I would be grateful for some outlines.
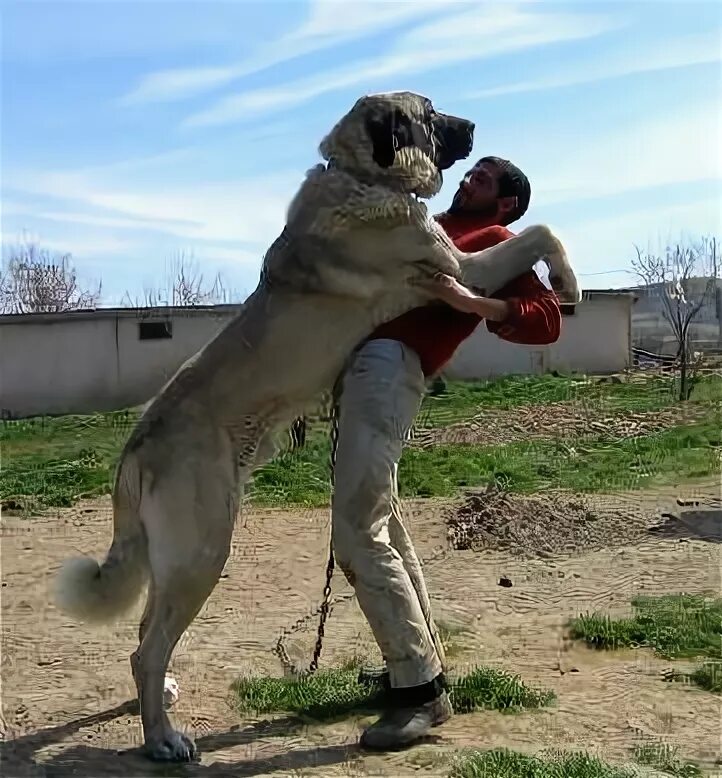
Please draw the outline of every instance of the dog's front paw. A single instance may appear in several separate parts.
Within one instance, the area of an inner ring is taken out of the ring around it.
[[[147,740],[143,748],[143,752],[150,760],[164,762],[191,762],[196,760],[198,755],[197,749],[192,739],[174,730],[169,730],[161,737]]]
[[[564,274],[550,276],[550,281],[555,291],[560,302],[564,304],[576,305],[582,301],[582,291],[575,276],[573,272]]]
[[[558,297],[560,302],[564,304],[576,304],[582,301],[582,292],[580,284],[570,264],[564,255],[548,256],[547,261],[550,267],[550,282]]]

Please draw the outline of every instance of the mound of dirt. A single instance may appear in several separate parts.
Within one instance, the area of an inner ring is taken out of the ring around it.
[[[528,496],[513,495],[491,487],[483,491],[471,494],[460,508],[447,518],[447,534],[453,549],[493,550],[509,552],[517,556],[529,558],[578,553],[584,551],[617,546],[638,540],[644,536],[653,517],[611,506],[595,504],[586,496],[557,493]]]

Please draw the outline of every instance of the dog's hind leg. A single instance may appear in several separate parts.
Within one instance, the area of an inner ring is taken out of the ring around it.
[[[139,699],[145,741],[144,752],[152,759],[163,761],[190,761],[195,757],[196,749],[192,740],[174,729],[163,705],[164,679],[172,653],[179,639],[200,610],[216,585],[228,555],[237,506],[235,491],[221,487],[221,479],[207,472],[204,484],[199,475],[188,489],[179,478],[152,495],[146,522],[151,572],[149,598],[140,628],[141,642],[131,661]]]

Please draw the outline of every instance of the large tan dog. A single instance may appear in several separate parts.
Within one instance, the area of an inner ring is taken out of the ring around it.
[[[462,255],[430,219],[420,197],[431,197],[441,188],[441,171],[471,153],[473,126],[469,121],[437,113],[428,99],[412,93],[391,93],[361,98],[321,144],[321,152],[329,165],[312,168],[289,208],[286,227],[265,256],[259,284],[235,319],[175,375],[146,410],[122,452],[113,491],[114,539],[102,566],[87,558],[68,561],[56,581],[58,606],[86,621],[110,621],[132,606],[148,582],[148,597],[139,632],[140,646],[130,659],[140,702],[146,754],[160,760],[190,760],[196,752],[192,740],[174,729],[162,706],[164,677],[174,646],[213,590],[226,561],[243,487],[254,468],[273,455],[273,436],[331,387],[354,347],[381,323],[429,299],[415,282],[441,270],[492,292],[546,256],[569,298],[577,302],[579,293],[561,247],[547,228],[531,228],[500,246],[477,255]]]

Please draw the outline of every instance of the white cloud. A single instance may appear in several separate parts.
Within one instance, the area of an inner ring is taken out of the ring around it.
[[[73,171],[34,173],[26,171],[5,183],[9,188],[21,193],[57,199],[64,207],[52,209],[37,209],[38,213],[52,219],[73,221],[101,227],[160,230],[183,241],[242,242],[267,246],[277,235],[283,227],[287,205],[303,178],[303,173],[290,171],[230,182],[200,183],[194,186],[170,186],[162,182],[147,184],[141,189],[127,185],[109,186],[101,174]]]
[[[189,98],[226,85],[237,78],[252,71],[249,66],[231,66],[227,67],[178,68],[158,71],[145,75],[133,90],[120,98],[119,103],[125,105],[144,104],[154,102],[168,102]]]
[[[534,205],[549,205],[568,201],[610,196],[657,186],[681,184],[697,181],[722,179],[722,151],[719,143],[722,127],[722,110],[714,99],[706,103],[693,105],[675,105],[673,111],[663,116],[649,118],[600,135],[598,130],[580,137],[576,145],[569,144],[566,138],[557,143],[546,143],[543,156],[533,155],[539,162],[529,172],[530,180],[534,181]]]
[[[197,96],[206,92],[223,87],[238,79],[293,59],[371,34],[406,21],[439,12],[450,0],[418,0],[414,2],[386,2],[379,0],[346,2],[342,4],[337,0],[315,0],[310,5],[308,18],[300,27],[266,46],[249,59],[224,67],[177,68],[158,71],[145,75],[133,90],[121,98],[121,104],[127,105],[175,101]]]
[[[145,177],[160,169],[163,174],[168,170],[176,169],[188,164],[194,154],[198,154],[198,149],[193,147],[184,147],[156,153],[132,157],[125,157],[111,161],[87,165],[75,168],[71,171],[64,171],[60,174],[64,182],[74,182],[80,184],[89,177],[94,177],[99,180],[108,180],[130,175],[134,180],[141,176]],[[27,173],[20,171],[8,173],[4,170],[3,187],[23,189],[26,183],[26,175],[32,178],[37,177],[32,173]],[[52,180],[54,173],[50,171],[43,174],[48,181]]]
[[[554,89],[584,84],[631,75],[686,67],[701,64],[719,62],[722,58],[719,32],[710,34],[682,37],[632,51],[626,50],[623,55],[601,61],[597,58],[593,62],[571,63],[561,72],[540,78],[482,89],[465,95],[465,99],[477,99],[512,94]]]
[[[484,59],[545,44],[592,37],[619,26],[618,20],[602,15],[541,12],[527,5],[517,6],[464,6],[465,10],[417,27],[399,37],[389,53],[376,59],[360,61],[332,71],[327,71],[274,88],[251,90],[222,98],[208,109],[189,116],[182,125],[186,127],[203,127],[244,121],[252,116],[290,108],[304,103],[320,95],[358,85],[363,89],[374,83],[420,74],[462,62]]]
[[[134,230],[156,230],[172,233],[179,228],[198,226],[196,222],[188,220],[159,220],[139,216],[135,217],[128,217],[114,216],[95,213],[64,210],[39,210],[36,205],[28,204],[13,204],[9,212],[4,206],[3,211],[7,214],[27,216],[36,219],[67,224],[81,224],[94,227],[103,227]]]

